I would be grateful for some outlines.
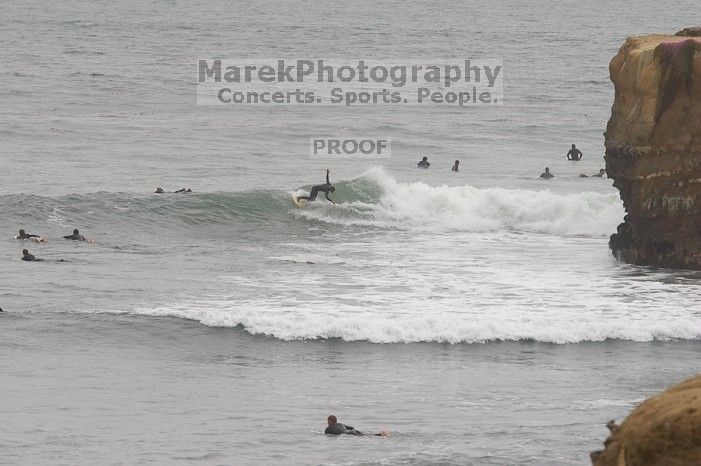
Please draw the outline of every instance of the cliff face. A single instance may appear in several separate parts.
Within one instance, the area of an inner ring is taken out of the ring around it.
[[[607,172],[620,192],[627,214],[608,244],[616,257],[628,263],[676,268],[701,269],[701,28],[687,28],[674,36],[658,35],[628,38],[610,64],[610,75],[615,87],[615,98],[605,136]]]
[[[605,450],[591,453],[591,459],[594,466],[701,466],[701,374],[679,384],[652,398],[645,401],[632,412],[619,427],[612,422],[607,425],[612,432],[605,442]]]

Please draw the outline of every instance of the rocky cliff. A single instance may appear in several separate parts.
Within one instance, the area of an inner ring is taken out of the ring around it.
[[[609,243],[614,255],[625,262],[663,267],[701,269],[701,28],[688,28],[674,35],[656,35],[628,38],[610,64],[610,75],[615,87],[615,99],[605,135],[607,172],[620,192],[627,214]]]
[[[612,421],[607,424],[612,434],[604,442],[605,450],[591,453],[591,459],[594,466],[701,466],[701,374],[679,384],[652,398],[645,401],[630,414],[619,427]]]

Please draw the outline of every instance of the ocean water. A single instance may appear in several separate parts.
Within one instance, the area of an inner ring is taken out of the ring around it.
[[[351,2],[270,1],[190,3],[117,1],[109,3],[4,2],[0,25],[4,45],[0,49],[0,261],[0,373],[0,464],[585,464],[606,436],[605,421],[622,418],[637,402],[701,369],[701,273],[645,268],[617,263],[606,243],[626,213],[610,179],[578,178],[603,168],[603,133],[613,97],[607,65],[627,35],[675,31],[694,24],[694,3],[637,2],[637,6],[573,2]],[[504,61],[504,105],[461,109],[444,106],[370,107],[204,107],[196,105],[196,61],[213,57],[336,58],[498,58]],[[392,156],[386,159],[310,158],[309,137],[351,135],[392,139]],[[290,197],[322,181],[327,167],[336,186],[335,206],[322,200],[298,210]],[[328,414],[366,431],[390,430],[391,438],[327,438],[321,434]],[[19,228],[47,237],[46,244],[21,243],[13,238]],[[564,155],[572,142],[585,153],[582,162],[567,162]],[[153,194],[154,187],[194,189],[192,195]],[[76,227],[95,244],[61,240]],[[25,263],[18,259],[25,247],[45,262]],[[423,154],[433,162],[429,171],[414,168]],[[546,165],[557,176],[548,182],[537,178]],[[449,172],[454,159],[461,159],[461,173]]]

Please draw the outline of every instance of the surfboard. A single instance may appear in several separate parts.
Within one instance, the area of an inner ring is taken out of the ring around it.
[[[299,199],[299,198],[297,194],[293,194],[292,197],[293,202],[296,206],[300,208],[304,207],[304,200]]]
[[[48,241],[43,237],[31,237],[29,238],[25,238],[28,240],[37,243],[44,243]],[[15,239],[20,239],[19,236],[14,236]]]

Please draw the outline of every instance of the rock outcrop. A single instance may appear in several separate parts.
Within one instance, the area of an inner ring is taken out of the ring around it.
[[[615,87],[615,99],[605,135],[607,172],[620,192],[627,214],[609,244],[616,258],[630,263],[675,268],[701,269],[701,28],[688,28],[673,35],[656,35],[628,38],[610,64],[610,75]]]
[[[591,453],[592,465],[598,466],[701,466],[701,374],[679,384],[654,397],[643,402],[618,426],[611,421],[607,425],[612,434],[604,442],[605,450]]]

